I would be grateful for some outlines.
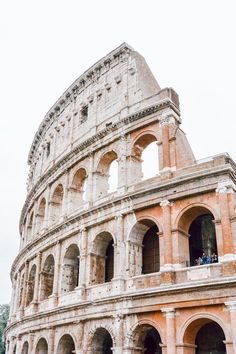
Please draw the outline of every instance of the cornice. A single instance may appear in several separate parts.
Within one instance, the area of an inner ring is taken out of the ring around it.
[[[108,54],[97,62],[76,79],[62,95],[50,109],[45,116],[38,129],[34,137],[30,150],[28,157],[28,164],[31,164],[34,153],[41,141],[44,136],[47,129],[52,123],[56,116],[58,116],[70,102],[71,102],[83,91],[92,83],[98,80],[99,77],[105,72],[106,72],[116,65],[119,64],[119,60],[127,60],[127,56],[131,52],[135,50],[126,43],[122,43],[120,46]]]
[[[158,112],[162,109],[167,107],[172,109],[179,115],[180,113],[178,109],[171,100],[172,99],[168,98],[158,102],[157,104],[149,106],[115,123],[110,126],[105,128],[92,136],[77,146],[63,157],[44,174],[37,182],[26,197],[26,200],[22,209],[19,225],[23,224],[23,221],[31,200],[41,186],[64,165],[69,162],[72,161],[73,157],[78,156],[79,153],[91,146],[95,143],[99,141],[108,135],[115,132],[120,128],[127,126],[127,125],[154,113]]]

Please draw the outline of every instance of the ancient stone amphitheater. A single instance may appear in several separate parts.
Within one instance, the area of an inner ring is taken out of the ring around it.
[[[6,353],[11,354],[83,354],[93,353],[106,354],[162,353],[173,354],[236,354],[236,166],[227,153],[196,161],[181,126],[178,94],[171,88],[160,88],[142,56],[125,43],[99,61],[75,81],[47,113],[34,137],[28,160],[30,167],[27,197],[21,213],[20,226],[21,244],[19,253],[12,266],[11,275],[13,287],[10,318],[6,332]],[[157,166],[154,175],[145,178],[145,152],[151,146],[155,150],[148,169]]]

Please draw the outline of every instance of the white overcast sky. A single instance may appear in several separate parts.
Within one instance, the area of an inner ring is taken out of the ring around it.
[[[0,159],[1,165],[0,202],[1,220],[0,243],[0,304],[9,302],[11,293],[9,276],[10,266],[18,251],[19,243],[18,220],[26,195],[27,157],[34,134],[47,111],[74,80],[94,63],[123,42],[127,42],[144,56],[161,87],[171,86],[179,93],[183,123],[182,128],[186,133],[196,157],[201,158],[227,151],[236,160],[235,134],[236,72],[236,2],[228,0],[145,0],[116,0],[83,1],[77,0],[18,0],[1,1],[0,10],[0,99]]]

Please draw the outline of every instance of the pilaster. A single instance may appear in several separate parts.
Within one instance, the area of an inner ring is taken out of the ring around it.
[[[176,354],[176,342],[175,323],[175,309],[171,307],[165,307],[167,308],[162,308],[161,310],[164,315],[166,319],[166,341],[167,349],[166,353],[169,354]]]

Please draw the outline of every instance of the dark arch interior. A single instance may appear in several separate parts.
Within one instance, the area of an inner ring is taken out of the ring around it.
[[[201,328],[198,332],[196,338],[195,343],[197,347],[196,350],[196,354],[226,354],[226,348],[224,343],[222,342],[226,339],[225,338],[222,328],[216,323],[214,322],[210,322],[212,323],[208,323],[201,327]]]
[[[150,328],[152,329],[149,329],[145,337],[144,343],[145,353],[146,354],[161,354],[162,352],[161,345],[160,347],[161,340],[160,336],[156,329],[154,328]]]
[[[157,236],[158,228],[156,225],[152,225],[147,231],[144,236],[143,241],[142,263],[142,274],[147,274],[157,272],[160,270],[160,266],[159,247],[159,237]]]
[[[217,246],[216,241],[215,226],[213,222],[213,215],[209,213],[210,214],[199,215],[191,224],[189,230],[190,237],[189,241],[190,261],[190,266],[197,265],[213,263],[217,262],[218,258],[217,253]]]
[[[105,266],[105,282],[110,282],[114,275],[114,255],[113,238],[109,243],[107,247],[106,253]]]
[[[101,328],[97,329],[94,335],[92,343],[92,351],[93,353],[102,354],[112,354],[113,341],[112,340],[110,333],[104,328]]]
[[[57,354],[71,354],[75,353],[75,345],[73,339],[70,335],[66,334],[60,340],[58,345]]]

